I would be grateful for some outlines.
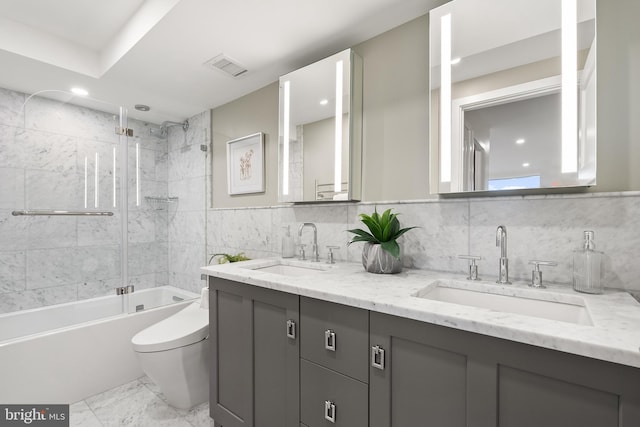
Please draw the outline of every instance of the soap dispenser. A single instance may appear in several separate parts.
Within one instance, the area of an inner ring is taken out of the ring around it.
[[[583,248],[574,251],[573,258],[573,287],[575,291],[593,294],[601,294],[603,291],[602,278],[602,270],[601,266],[603,253],[595,250],[594,231],[584,231],[584,239]]]
[[[282,258],[293,258],[295,255],[295,243],[293,238],[290,233],[290,226],[284,226],[285,233],[282,239]]]

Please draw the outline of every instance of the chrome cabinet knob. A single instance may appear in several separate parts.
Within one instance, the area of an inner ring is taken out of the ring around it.
[[[324,414],[325,420],[330,421],[328,422],[335,423],[336,421],[336,407],[334,403],[326,399],[325,404],[325,409]]]
[[[336,335],[334,331],[328,328],[325,332],[325,348],[326,350],[335,352],[336,350]]]

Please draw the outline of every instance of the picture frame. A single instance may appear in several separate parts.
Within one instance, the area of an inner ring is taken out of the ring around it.
[[[264,184],[264,135],[261,131],[247,136],[228,141],[227,148],[228,195],[234,195],[260,193],[265,191]]]

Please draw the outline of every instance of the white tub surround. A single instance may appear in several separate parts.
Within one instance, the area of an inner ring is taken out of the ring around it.
[[[136,333],[184,308],[198,295],[171,287],[164,287],[136,292],[129,295],[134,297],[131,310],[142,304],[147,308],[130,314],[121,311],[123,297],[104,297],[21,312],[11,313],[0,316],[0,330],[14,336],[0,341],[0,402],[7,403],[41,402],[66,404],[76,402],[140,377],[144,375],[131,345],[131,339]],[[175,302],[173,297],[186,298],[183,302]],[[23,331],[17,330],[22,325]]]
[[[348,263],[337,264],[325,271],[294,277],[250,269],[268,266],[275,262],[275,258],[204,267],[200,270],[207,275],[369,310],[551,349],[640,368],[640,305],[629,293],[609,290],[602,295],[592,295],[576,293],[568,286],[549,285],[547,289],[532,289],[523,282],[506,285],[495,284],[491,274],[483,274],[487,281],[465,283],[469,289],[479,288],[493,289],[502,294],[525,297],[533,292],[545,295],[544,299],[572,304],[581,303],[589,310],[591,325],[577,324],[443,302],[415,297],[417,293],[436,281],[455,280],[458,284],[465,281],[465,275],[423,270],[406,270],[396,275],[378,275],[365,272],[360,264]],[[311,266],[321,264],[304,261]]]

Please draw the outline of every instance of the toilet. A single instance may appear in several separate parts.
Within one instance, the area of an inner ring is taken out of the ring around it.
[[[203,290],[202,299],[189,305],[185,308],[171,316],[137,333],[132,339],[133,348],[137,355],[143,370],[159,388],[170,405],[180,409],[188,409],[208,400],[209,384],[208,365],[209,343],[208,336],[209,326],[208,294]]]

